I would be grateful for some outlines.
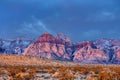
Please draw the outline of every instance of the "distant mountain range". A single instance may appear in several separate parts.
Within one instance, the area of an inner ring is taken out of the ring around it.
[[[27,46],[28,48],[28,46],[33,40],[23,38],[19,37],[21,38],[11,39],[0,39],[0,53],[14,54],[21,54],[24,50]]]
[[[47,32],[45,32],[39,37],[35,40],[31,40],[22,38],[18,38],[13,40],[8,40],[0,39],[0,53],[3,54],[3,53],[8,54],[20,54],[32,56],[38,57],[42,57],[50,59],[54,59],[61,60],[78,62],[89,63],[102,63],[111,64],[111,63],[115,64],[119,64],[120,62],[120,40],[114,39],[101,39],[89,41],[85,41],[74,43],[70,40],[70,38],[62,33],[58,33],[55,35],[53,35]]]

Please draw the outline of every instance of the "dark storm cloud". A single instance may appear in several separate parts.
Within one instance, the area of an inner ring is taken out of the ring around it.
[[[57,32],[62,32],[68,35],[75,41],[79,40],[94,39],[103,37],[110,38],[119,38],[120,34],[119,32],[120,26],[120,1],[118,0],[1,0],[0,5],[0,28],[1,26],[0,33],[1,31],[0,36],[1,38],[4,34],[4,37],[10,36],[8,37],[14,37],[20,35],[28,37],[33,37],[31,38],[38,36],[45,31],[47,31],[53,34]]]

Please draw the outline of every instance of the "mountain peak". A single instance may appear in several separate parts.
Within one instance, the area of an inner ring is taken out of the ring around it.
[[[46,35],[50,35],[50,33],[49,32],[45,32],[42,34]]]
[[[36,41],[39,42],[43,42],[54,41],[55,40],[54,36],[53,36],[49,33],[48,32],[44,32],[41,36],[38,37]]]
[[[51,34],[47,32],[44,32],[41,36],[37,38],[36,42],[45,42],[54,43],[58,43],[62,44],[62,41],[58,39],[57,39]]]

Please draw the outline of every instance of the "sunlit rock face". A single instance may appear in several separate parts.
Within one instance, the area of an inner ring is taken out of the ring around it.
[[[36,42],[34,42],[27,48],[23,54],[24,55],[30,55],[39,57],[43,57],[51,59],[64,59],[62,60],[66,59],[64,60],[70,60],[70,56],[69,53],[66,52],[66,48],[65,43],[61,40],[46,32],[44,33],[39,37],[34,41]]]
[[[25,51],[23,50],[33,41],[31,40],[22,38],[18,38],[16,39],[1,39],[0,42],[0,53],[7,53],[11,54],[9,53],[14,54],[20,54]]]
[[[88,41],[84,41],[86,42],[82,42],[76,43],[76,49],[74,53],[72,54],[74,55],[73,60],[75,62],[79,62],[92,63],[100,63],[98,62],[102,63],[107,62],[109,59],[102,50],[98,49],[92,45],[92,42]]]

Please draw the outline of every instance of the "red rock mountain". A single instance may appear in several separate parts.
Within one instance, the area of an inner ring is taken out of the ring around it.
[[[40,37],[39,36],[35,42],[39,43],[46,42],[53,43],[62,44],[64,43],[60,40],[56,38],[52,35],[47,32],[43,33]]]
[[[52,35],[46,32],[44,33],[39,37],[36,39],[34,43],[30,44],[28,48],[27,48],[23,54],[24,55],[30,55],[39,57],[43,57],[51,59],[64,59],[62,60],[66,59],[64,60],[70,60],[69,53],[66,52],[66,47],[62,40],[56,38]]]

